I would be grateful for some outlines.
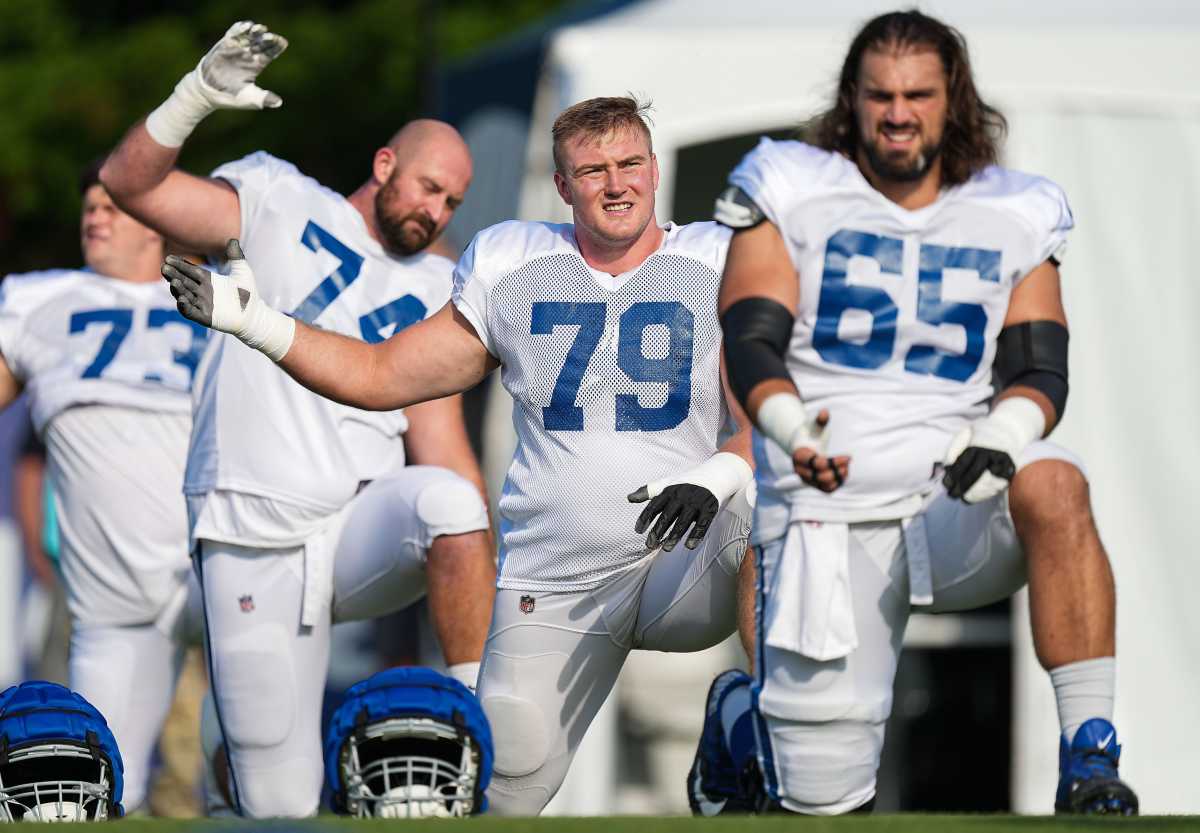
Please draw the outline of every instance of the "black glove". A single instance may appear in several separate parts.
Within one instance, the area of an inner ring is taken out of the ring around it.
[[[646,539],[647,549],[654,549],[660,545],[664,551],[670,551],[691,527],[685,546],[689,549],[695,549],[703,538],[720,508],[717,498],[708,488],[688,483],[666,486],[661,493],[651,500],[645,486],[630,494],[628,500],[635,503],[650,501],[639,516],[635,525],[635,531],[641,535],[657,517],[657,521]]]
[[[1016,471],[1012,457],[1005,451],[977,446],[968,446],[944,472],[943,482],[950,497],[965,500],[964,496],[986,471],[1005,481],[1011,481]]]

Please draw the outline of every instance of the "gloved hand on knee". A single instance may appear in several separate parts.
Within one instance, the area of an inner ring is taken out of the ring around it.
[[[1016,462],[1024,450],[1044,433],[1045,417],[1040,407],[1031,400],[1022,396],[1013,396],[1000,401],[988,415],[973,422],[956,434],[944,459],[946,465],[943,482],[950,497],[959,498],[969,504],[979,503],[998,495],[1009,486],[1016,470]]]
[[[742,457],[728,452],[718,452],[703,463],[676,476],[655,481],[640,487],[628,496],[628,501],[636,503],[650,501],[635,522],[635,531],[641,535],[654,523],[645,543],[649,550],[660,546],[669,552],[690,529],[685,545],[689,550],[697,547],[722,506],[753,478],[753,471]]]

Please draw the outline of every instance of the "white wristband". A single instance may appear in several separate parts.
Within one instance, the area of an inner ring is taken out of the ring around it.
[[[753,479],[754,475],[750,466],[741,456],[728,452],[718,452],[702,463],[676,476],[651,482],[645,486],[648,498],[656,497],[668,486],[685,483],[696,485],[704,488],[714,495],[722,506],[735,494]]]
[[[1007,431],[1014,444],[1014,448],[1018,453],[1044,434],[1046,422],[1044,413],[1039,405],[1027,397],[1018,395],[1003,399],[994,407],[986,419],[996,425]]]
[[[819,428],[809,419],[803,403],[796,394],[781,392],[768,396],[760,405],[756,415],[755,422],[761,433],[782,448],[790,455],[797,449],[803,447],[812,447],[820,452],[824,451],[825,431]]]
[[[146,118],[145,127],[153,140],[164,147],[180,148],[199,123],[216,109],[209,98],[203,94],[203,84],[197,67],[187,74],[179,81],[171,95]]]
[[[247,345],[264,353],[275,362],[281,361],[290,349],[295,336],[295,320],[255,298],[255,302],[246,309],[244,323],[234,334]]]

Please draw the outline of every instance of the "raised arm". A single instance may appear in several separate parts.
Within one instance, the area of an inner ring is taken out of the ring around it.
[[[216,109],[261,109],[281,106],[280,97],[255,85],[257,75],[288,46],[286,40],[259,24],[243,21],[234,24],[193,70],[181,79],[171,96],[145,120],[133,126],[99,171],[101,182],[120,208],[188,249],[210,253],[221,253],[227,240],[240,236],[240,208],[236,190],[221,180],[195,176],[173,168],[182,145],[198,123]]]
[[[391,410],[463,392],[479,382],[499,363],[486,349],[470,324],[450,302],[429,319],[410,326],[380,344],[370,344],[304,324],[267,306],[257,293],[254,277],[236,240],[230,240],[225,252],[232,273],[227,277],[170,255],[162,268],[181,313],[194,322],[234,335],[280,364],[281,368],[307,388],[330,399],[366,410]]]

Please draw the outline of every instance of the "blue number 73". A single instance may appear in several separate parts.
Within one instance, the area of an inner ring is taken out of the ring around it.
[[[76,312],[70,316],[68,324],[70,334],[82,332],[89,326],[95,324],[107,324],[111,327],[101,343],[100,348],[93,360],[83,372],[80,378],[98,378],[113,360],[121,344],[129,333],[132,324],[133,310],[128,308],[115,308],[113,309],[98,309]]]
[[[129,308],[104,308],[76,312],[68,319],[68,329],[70,334],[78,333],[95,324],[106,324],[111,327],[103,339],[96,355],[82,374],[80,378],[99,378],[115,358],[121,345],[131,332],[133,320],[133,310]],[[172,351],[172,360],[186,369],[191,378],[209,337],[209,329],[184,318],[177,310],[168,308],[155,308],[147,311],[147,329],[159,329],[171,324],[181,324],[191,332],[191,339],[187,351]],[[161,381],[155,373],[147,373],[146,381]]]

